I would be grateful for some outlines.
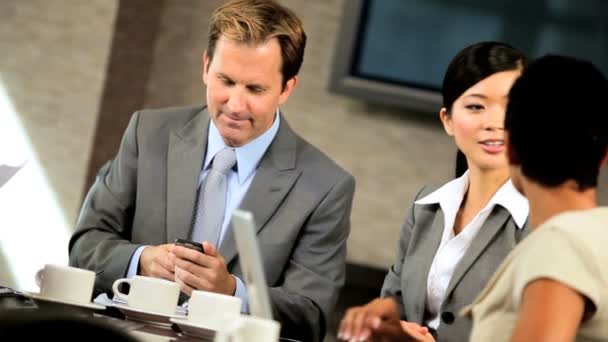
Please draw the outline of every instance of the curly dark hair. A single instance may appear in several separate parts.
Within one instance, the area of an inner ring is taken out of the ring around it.
[[[554,187],[568,180],[576,180],[580,191],[597,186],[600,163],[606,155],[608,146],[608,110],[604,102],[608,94],[608,81],[597,68],[589,62],[569,57],[550,55],[541,58],[530,64],[513,86],[510,92],[505,121],[505,129],[509,134],[509,160],[511,164],[520,165],[523,175],[545,186]]]

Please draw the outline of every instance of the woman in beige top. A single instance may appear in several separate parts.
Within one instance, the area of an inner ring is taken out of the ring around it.
[[[608,157],[608,112],[604,100],[608,92],[608,81],[591,63],[570,58],[555,56],[546,56],[533,63],[514,85],[510,93],[505,124],[513,184],[528,197],[530,205],[530,223],[534,232],[512,252],[473,304],[464,313],[472,314],[474,326],[471,341],[596,341],[608,339],[608,222],[608,207],[597,207],[596,190],[600,165],[605,164]]]
[[[604,98],[608,91],[608,82],[597,69],[589,63],[565,57],[549,56],[532,63],[515,83],[510,93],[505,123],[509,160],[512,180],[515,186],[528,197],[530,208],[530,223],[534,230],[505,260],[476,300],[462,311],[473,318],[471,341],[598,341],[608,340],[608,207],[597,207],[596,192],[599,169],[608,160],[608,111],[604,105]],[[435,341],[425,328],[376,319],[373,323],[374,334],[370,340],[393,341]]]

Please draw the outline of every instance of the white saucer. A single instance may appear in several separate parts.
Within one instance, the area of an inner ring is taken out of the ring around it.
[[[98,304],[92,302],[88,303],[72,302],[54,298],[41,296],[39,293],[25,292],[24,293],[25,296],[35,301],[49,302],[67,305],[76,306],[89,309],[98,310],[102,310],[106,309],[106,306]]]
[[[174,318],[177,319],[187,317],[184,315],[177,315],[179,314],[169,315],[140,309],[131,307],[127,305],[115,303],[112,306],[118,309],[125,314],[126,318],[130,320],[143,322],[145,323],[162,326],[166,326],[170,327],[172,324],[170,320]]]
[[[207,327],[202,324],[198,324],[190,321],[186,317],[182,318],[171,318],[169,322],[175,323],[185,335],[201,338],[207,340],[212,341],[216,333],[216,331]]]

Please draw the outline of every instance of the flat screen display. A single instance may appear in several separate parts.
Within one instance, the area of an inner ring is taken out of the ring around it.
[[[452,57],[465,46],[482,41],[501,41],[517,47],[533,58],[552,53],[582,58],[591,61],[608,76],[608,1],[604,0],[369,0],[354,1],[345,1],[344,16],[334,63],[335,68],[331,86],[336,92],[416,109],[437,111],[440,104],[439,92],[444,73]],[[365,88],[353,91],[352,86]]]

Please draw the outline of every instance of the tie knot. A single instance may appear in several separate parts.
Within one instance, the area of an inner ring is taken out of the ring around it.
[[[236,161],[236,157],[234,149],[229,148],[225,147],[216,154],[213,160],[211,167],[213,170],[224,174],[235,165]]]

